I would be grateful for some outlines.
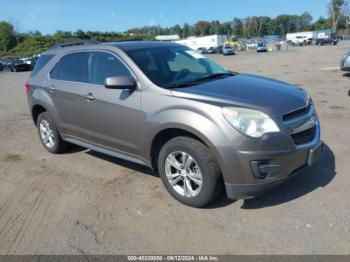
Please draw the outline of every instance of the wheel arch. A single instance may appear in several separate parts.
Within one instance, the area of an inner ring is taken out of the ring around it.
[[[37,120],[40,114],[44,112],[48,111],[45,107],[39,104],[37,104],[33,106],[31,112],[32,118],[35,124],[37,124]]]
[[[208,138],[207,138],[202,134],[195,130],[189,127],[185,127],[168,127],[158,131],[152,140],[150,148],[150,155],[151,165],[153,169],[157,169],[157,162],[159,153],[162,147],[165,143],[173,138],[177,137],[182,136],[190,137],[197,140],[202,143],[209,148],[216,160],[217,160],[217,153],[214,148],[213,145]]]
[[[51,97],[47,91],[42,88],[38,88],[34,86],[33,90],[30,95],[29,103],[33,121],[36,124],[38,116],[43,112],[45,111],[49,112],[55,123],[58,129],[61,131],[60,118],[57,111],[56,107]]]

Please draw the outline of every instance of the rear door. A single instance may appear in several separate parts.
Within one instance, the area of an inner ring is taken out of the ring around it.
[[[77,52],[64,55],[55,66],[50,73],[49,87],[51,96],[57,110],[57,113],[60,119],[60,124],[62,128],[62,133],[72,136],[87,139],[88,130],[84,128],[90,120],[89,116],[84,112],[86,100],[84,96],[86,93],[85,87],[88,82],[88,70],[89,52]]]

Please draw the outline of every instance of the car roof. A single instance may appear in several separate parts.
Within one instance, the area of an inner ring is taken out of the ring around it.
[[[179,44],[172,42],[152,41],[124,41],[120,42],[109,42],[101,44],[103,45],[112,45],[118,47],[123,50],[126,51],[139,49],[148,48],[162,47],[169,46],[180,46]]]
[[[173,42],[151,41],[121,41],[119,42],[108,42],[92,44],[91,43],[76,45],[71,45],[63,47],[57,47],[57,45],[50,49],[42,53],[43,55],[48,54],[56,54],[61,52],[65,53],[73,51],[85,50],[89,48],[90,47],[99,48],[109,46],[113,46],[122,49],[123,51],[136,50],[136,49],[151,48],[170,46],[182,46],[178,44]]]

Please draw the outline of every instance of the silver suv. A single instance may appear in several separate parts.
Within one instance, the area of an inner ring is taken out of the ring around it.
[[[304,90],[286,83],[256,76],[231,72],[191,49],[174,43],[137,41],[99,44],[81,43],[58,45],[42,54],[26,84],[30,112],[37,127],[41,143],[50,153],[61,153],[72,143],[116,157],[150,167],[158,172],[168,192],[182,203],[196,207],[204,206],[214,199],[224,187],[228,198],[237,199],[255,197],[286,181],[305,167],[314,164],[320,156],[322,148],[319,123],[312,100]]]
[[[229,45],[225,45],[224,47],[223,45],[222,51],[223,55],[235,55],[235,49],[234,47]]]

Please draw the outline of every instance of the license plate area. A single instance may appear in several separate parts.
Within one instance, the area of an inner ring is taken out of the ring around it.
[[[307,162],[309,166],[313,166],[321,157],[322,156],[323,144],[321,141],[317,146],[311,149],[310,149],[308,157],[308,161]]]

